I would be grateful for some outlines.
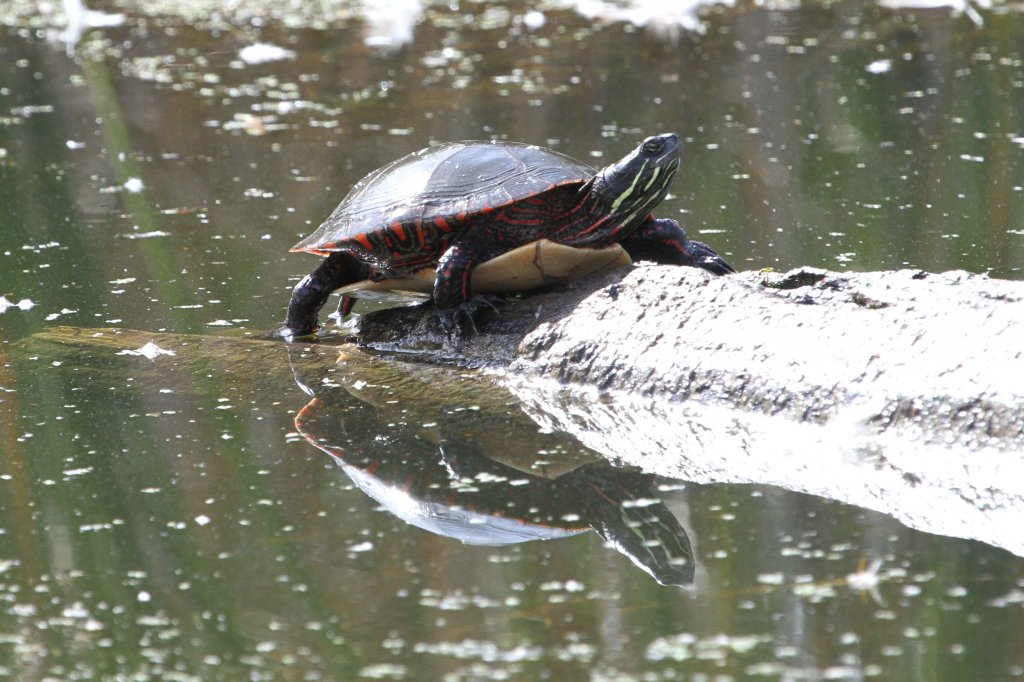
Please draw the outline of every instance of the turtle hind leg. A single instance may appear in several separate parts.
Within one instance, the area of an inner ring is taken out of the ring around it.
[[[480,319],[483,312],[488,310],[497,311],[499,305],[505,303],[504,299],[496,295],[474,294],[468,300],[450,308],[438,308],[438,315],[440,323],[446,333],[451,334],[465,335],[470,329],[474,334],[478,333],[476,322]]]
[[[288,307],[287,316],[281,335],[290,338],[312,335],[318,328],[318,314],[332,292],[340,287],[368,278],[371,268],[347,252],[333,252],[323,261],[318,268],[301,280],[294,288]]]
[[[732,274],[737,271],[710,247],[703,243],[689,239],[681,226],[674,219],[649,219],[643,223],[632,233],[620,242],[633,260],[649,260],[661,263],[699,267],[717,275]]]
[[[471,271],[474,265],[484,261],[496,254],[481,254],[460,243],[456,243],[447,250],[438,262],[433,296],[442,328],[449,333],[464,333],[469,329],[476,333],[476,322],[482,310],[495,310],[502,299],[496,296],[471,293]]]

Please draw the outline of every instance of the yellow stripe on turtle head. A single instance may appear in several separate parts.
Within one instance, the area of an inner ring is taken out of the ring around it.
[[[610,213],[613,214],[617,213],[622,203],[633,194],[640,179],[643,175],[643,172],[649,162],[646,159],[639,170],[635,175],[633,181],[629,187],[615,199],[610,209]]]

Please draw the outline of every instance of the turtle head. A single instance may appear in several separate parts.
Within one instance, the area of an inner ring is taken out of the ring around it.
[[[603,209],[621,224],[627,224],[644,219],[665,196],[675,176],[681,157],[681,144],[676,134],[670,133],[647,138],[626,157],[600,171],[593,180],[589,191],[601,204]]]

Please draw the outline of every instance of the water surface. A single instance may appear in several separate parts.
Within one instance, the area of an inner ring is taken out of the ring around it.
[[[880,513],[767,486],[654,481],[652,490],[693,544],[694,583],[666,588],[590,530],[564,538],[495,547],[469,545],[408,525],[371,498],[295,428],[294,418],[309,402],[283,345],[243,340],[280,322],[290,288],[317,260],[286,249],[318,225],[363,173],[426,144],[454,139],[503,138],[544,144],[598,166],[612,162],[650,133],[676,130],[685,141],[683,167],[659,215],[676,218],[741,269],[810,265],[835,269],[960,268],[1018,280],[1024,267],[1022,20],[1015,8],[907,10],[850,1],[792,9],[716,6],[702,10],[701,32],[585,17],[569,8],[533,12],[524,4],[431,5],[399,22],[407,5],[395,3],[389,21],[351,9],[289,14],[281,6],[207,11],[200,5],[111,3],[101,8],[124,19],[68,42],[57,18],[15,3],[0,12],[0,652],[0,674],[14,679],[389,679],[1000,680],[1024,677],[1024,560],[987,544],[917,532]],[[358,380],[331,374],[345,396],[336,439],[359,453],[414,448],[442,468],[496,435],[530,455],[529,422],[438,438],[438,399],[403,393],[405,413],[358,398]],[[28,337],[58,327],[143,329],[166,354],[138,355],[142,340],[53,344]],[[239,356],[198,338],[190,351],[157,334],[227,335],[248,349]]]

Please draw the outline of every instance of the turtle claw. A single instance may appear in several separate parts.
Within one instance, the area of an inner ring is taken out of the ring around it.
[[[704,269],[716,275],[735,274],[736,270],[726,261],[722,258],[712,249],[704,243],[692,240],[690,240],[685,244],[685,249],[692,259],[691,265],[697,267]]]
[[[441,326],[450,337],[454,334],[461,336],[468,336],[468,330],[472,330],[472,334],[477,334],[476,320],[480,315],[480,310],[487,309],[497,312],[500,304],[505,303],[502,298],[490,295],[479,294],[450,308],[438,308],[438,315]]]

